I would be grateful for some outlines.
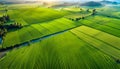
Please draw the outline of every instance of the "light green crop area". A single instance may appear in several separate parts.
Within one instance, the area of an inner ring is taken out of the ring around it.
[[[89,17],[84,20],[78,21],[84,25],[94,28],[100,30],[104,32],[106,32],[110,34],[114,35],[118,37],[120,37],[120,30],[119,26],[120,24],[120,20],[119,19],[111,18],[100,16],[93,16]],[[114,32],[113,33],[113,31],[114,31]]]
[[[100,11],[98,11],[98,15],[106,16],[114,18],[120,19],[120,8],[119,10],[120,6],[112,6],[110,7],[105,7],[100,9]]]
[[[117,65],[114,59],[107,55],[101,52],[95,48],[93,47],[89,44],[83,41],[71,33],[70,32],[66,32],[66,33],[61,34],[44,40],[38,43],[30,45],[31,46],[21,48],[19,49],[15,49],[7,54],[4,58],[0,60],[0,68],[5,69],[7,68],[12,69],[46,69],[75,69],[73,68],[80,69],[99,69],[97,68],[104,69],[119,69],[119,65]],[[108,49],[106,48],[103,50],[105,51]],[[67,41],[64,41],[65,40]]]
[[[119,54],[120,56],[119,46],[120,48],[119,44],[120,46],[119,40],[120,42],[120,38],[113,36],[103,32],[84,26],[80,26],[82,27],[76,28],[70,31],[72,32],[77,36],[82,39],[96,48],[102,51],[103,52],[104,52],[109,55],[115,58],[119,58],[118,59],[120,58]]]
[[[13,20],[14,18],[14,20],[19,22],[22,23],[24,24],[22,25],[26,25],[38,23],[46,21],[54,20],[55,19],[60,18],[68,14],[69,13],[64,12],[60,11],[62,12],[58,11],[56,11],[52,9],[46,8],[29,8],[25,9],[21,9],[13,10],[9,10],[8,14],[10,15]]]
[[[78,23],[77,24],[74,22],[65,18],[62,18],[48,22],[36,24],[31,24],[33,25],[28,26],[16,31],[8,33],[6,36],[2,45],[3,45],[3,48],[5,48],[19,44],[26,42],[29,42],[31,40],[43,37],[44,36],[45,36],[56,33],[62,31],[64,31],[68,29],[73,28],[77,26],[78,26],[82,25]],[[12,40],[13,39],[15,40]]]
[[[4,37],[3,40],[0,45],[0,69],[120,69],[120,22],[119,15],[120,10],[116,7],[111,7],[111,12],[109,7],[103,8],[96,8],[97,13],[95,15],[91,15],[92,13],[93,8],[88,9],[90,10],[88,13],[87,9],[89,8],[85,8],[77,7],[74,6],[57,8],[46,7],[42,7],[37,4],[32,5],[30,4],[14,4],[12,5],[8,5],[8,13],[12,21],[5,24],[6,25],[10,25],[8,24],[16,22],[20,23],[24,26],[23,27],[19,29],[10,29]],[[0,8],[0,15],[2,16],[5,12],[3,8]],[[81,18],[77,21],[76,18]],[[85,17],[83,18],[80,17]]]

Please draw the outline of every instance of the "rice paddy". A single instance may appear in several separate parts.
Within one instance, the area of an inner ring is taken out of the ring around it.
[[[69,8],[71,7],[63,8],[63,10],[56,10],[53,8],[39,7],[35,5],[31,7],[30,6],[22,7],[25,5],[16,5],[18,6],[13,5],[9,5],[9,9],[8,14],[9,14],[11,19],[12,19],[12,22],[10,22],[6,23],[6,25],[15,21],[20,22],[23,26],[22,28],[18,29],[10,30],[2,40],[0,46],[0,69],[120,69],[120,29],[119,25],[120,25],[119,15],[119,10],[113,7],[114,11],[110,12],[112,13],[111,17],[110,17],[106,14],[109,9],[109,8],[104,11],[100,11],[105,9],[104,8],[100,8],[97,10],[97,14],[93,15],[91,15],[92,11],[88,13],[86,13],[87,8],[83,8],[83,9],[82,13],[79,7],[75,8]],[[69,18],[73,18],[74,19],[79,18],[81,19],[77,21],[69,19]],[[82,16],[86,17],[83,19],[79,17],[84,17]],[[4,13],[0,13],[1,16]],[[115,16],[117,17],[113,17],[113,14]]]

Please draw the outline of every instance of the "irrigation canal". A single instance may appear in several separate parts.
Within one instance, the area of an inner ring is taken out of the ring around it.
[[[39,42],[45,39],[49,38],[57,35],[56,35],[61,34],[63,33],[66,32],[74,28],[79,27],[80,26],[73,27],[62,31],[59,31],[60,32],[52,33],[52,34],[47,35],[37,39],[30,40],[29,42],[25,42],[21,44],[15,45],[14,46],[11,46],[4,49],[0,49],[0,58],[2,58],[3,57],[3,54],[5,56],[5,55],[9,51],[15,48],[19,48],[24,46],[29,46],[30,44],[33,44],[33,43]],[[2,39],[1,39],[1,42],[2,42]],[[81,25],[80,25],[81,26]]]

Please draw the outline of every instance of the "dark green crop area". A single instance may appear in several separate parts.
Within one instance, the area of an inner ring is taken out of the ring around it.
[[[91,15],[93,10],[94,9],[90,8],[88,13],[87,8],[82,8],[82,10],[79,9],[81,8],[71,7],[62,7],[62,9],[56,8],[37,7],[33,6],[19,5],[8,5],[8,13],[13,22],[15,21],[20,23],[24,26],[21,28],[8,31],[1,43],[0,46],[0,69],[120,69],[120,17],[120,10],[116,7],[110,7],[112,8],[106,7],[102,8],[100,7],[96,9],[97,13],[95,15]],[[1,16],[5,13],[0,11]],[[80,18],[79,21],[75,20],[76,18]],[[11,22],[9,22],[5,24],[9,24]],[[0,10],[3,10],[2,7]],[[109,10],[112,9],[112,11]]]

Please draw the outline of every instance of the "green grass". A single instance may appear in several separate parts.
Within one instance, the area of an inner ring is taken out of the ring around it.
[[[69,20],[65,18],[60,18],[62,19],[58,19],[53,21],[37,24],[33,24],[29,26],[25,27],[22,28],[22,29],[8,33],[7,34],[5,38],[4,37],[3,45],[2,43],[3,48],[5,48],[16,45],[16,44],[20,44],[25,42],[29,42],[31,40],[35,39],[40,38],[47,35],[56,33],[57,32],[63,31],[68,29],[73,28],[77,26],[80,26],[80,23],[76,23]],[[13,39],[15,40],[12,40]]]
[[[38,43],[33,44],[27,47],[23,47],[18,49],[15,49],[8,53],[7,52],[7,56],[6,56],[0,60],[0,68],[5,69],[7,68],[12,69],[46,69],[75,69],[73,68],[80,69],[114,69],[119,69],[119,64],[118,66],[114,59],[107,55],[101,52],[95,48],[93,47],[89,44],[76,37],[76,36],[69,32],[65,32],[67,33],[60,34],[44,40]],[[66,42],[64,41],[65,39],[66,41]]]
[[[81,8],[71,8],[67,7],[69,8],[64,8],[64,11],[67,11],[71,13],[71,14],[65,16],[66,18],[70,18],[74,19],[83,17],[87,17],[87,16],[91,15],[91,10],[90,8],[88,13],[87,10],[87,9],[82,8],[82,10],[79,9]]]
[[[119,19],[120,17],[119,13],[120,13],[119,7],[120,8],[119,6],[115,6],[113,7],[108,7],[100,8],[100,9],[97,14],[100,15],[105,16],[109,16],[110,17]]]
[[[102,37],[97,37],[96,33],[97,34],[99,35],[99,33],[97,32],[100,32],[93,29],[89,28],[85,26],[81,26],[80,28],[74,29],[70,31],[74,33],[72,34],[74,34],[83,40],[90,44],[94,47],[103,52],[115,58],[116,59],[120,59],[120,55],[119,57],[120,53],[119,47],[120,44],[118,44],[120,43],[116,44],[113,42],[119,42],[120,41],[119,38],[113,36],[112,35],[111,40],[111,42],[113,38],[115,40],[111,43],[107,41],[110,41],[110,39],[104,39],[102,36],[104,36],[105,37],[105,34],[101,35],[101,36]],[[90,32],[87,31],[91,30],[92,31],[92,35]],[[88,30],[83,32],[84,28],[86,30]],[[111,37],[107,36],[106,37],[106,38],[110,38]],[[113,48],[116,47],[118,48]],[[117,46],[115,45],[119,45]]]
[[[91,36],[98,39],[99,40],[100,40],[113,46],[113,47],[117,47],[115,48],[120,49],[120,42],[119,44],[120,38],[109,34],[95,29],[89,27],[83,26],[80,27],[76,28],[76,30],[78,30]],[[90,31],[89,32],[89,30],[90,30]],[[87,31],[87,32],[86,33],[86,31]]]
[[[11,16],[11,19],[13,19],[21,23],[23,23],[23,25],[26,25],[26,22],[29,26],[29,24],[33,24],[43,22],[52,20],[63,17],[64,16],[68,14],[68,13],[60,11],[56,11],[51,9],[45,8],[29,8],[25,9],[19,9],[15,10],[11,10],[7,13]]]
[[[78,17],[89,15],[91,13],[86,13],[86,9],[80,12],[80,8],[72,8],[68,7],[64,9],[64,8],[58,11],[48,8],[41,8],[36,5],[32,6],[32,4],[29,8],[29,6],[24,4],[22,5],[18,5],[14,4],[16,5],[11,5],[7,8],[9,9],[8,13],[12,19],[24,25],[24,27],[20,29],[8,32],[3,41],[3,45],[0,45],[0,49],[7,48],[11,47],[12,46],[21,44],[26,42],[30,42],[29,43],[28,45],[21,46],[17,48],[13,48],[12,50],[8,51],[6,55],[4,57],[0,58],[0,69],[120,69],[120,66],[117,60],[120,60],[120,29],[119,24],[120,26],[120,20],[118,19],[119,15],[119,11],[112,8],[111,12],[109,8],[105,10],[100,8],[98,9],[97,7],[97,15],[93,16],[85,17],[85,19],[82,19],[78,21],[72,21],[68,19],[64,18],[65,17],[77,18]],[[32,41],[32,40],[40,38],[42,38],[43,39],[40,41]],[[111,17],[107,17],[109,13],[110,15],[111,13]],[[2,56],[2,52],[0,52],[0,57]],[[49,36],[47,35],[51,35],[50,37],[46,37],[44,36]],[[4,14],[0,12],[0,15]],[[58,35],[53,35],[56,33]],[[99,12],[103,10],[103,12]],[[110,12],[107,11],[109,10]],[[6,23],[9,24],[11,23]]]
[[[119,21],[120,23],[120,20],[118,19],[113,18],[102,16],[96,16],[86,19],[93,22],[95,22],[95,20],[97,24],[99,24],[107,26],[118,29],[120,29],[119,25],[120,25]],[[91,19],[92,19],[92,20],[91,21]]]
[[[83,20],[78,21],[84,25],[94,28],[100,30],[104,32],[106,32],[110,34],[114,35],[118,37],[120,37],[120,31],[119,33],[120,29],[119,31],[120,28],[117,26],[119,26],[119,22],[120,22],[118,19],[113,19],[104,17],[96,16],[92,16],[87,18]],[[113,31],[114,31],[114,32],[113,33]]]

